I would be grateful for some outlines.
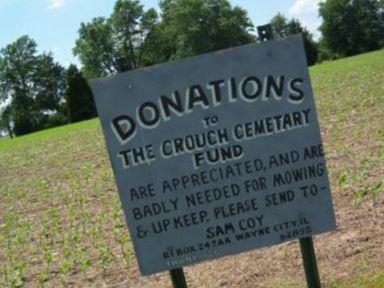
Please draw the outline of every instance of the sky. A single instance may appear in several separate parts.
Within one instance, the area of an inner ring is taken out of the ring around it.
[[[113,6],[116,0],[0,0],[0,47],[1,49],[21,36],[27,34],[38,43],[38,52],[51,51],[54,55],[55,59],[65,67],[72,63],[79,64],[78,60],[72,55],[72,49],[78,36],[77,32],[82,22],[89,22],[92,18],[102,16],[108,17],[112,12]],[[239,6],[246,10],[255,27],[268,23],[273,16],[280,12],[289,18],[293,17],[297,18],[313,33],[316,38],[319,37],[318,27],[321,19],[318,17],[317,6],[321,0],[229,0],[230,4]],[[141,0],[140,2],[147,8],[158,8],[158,0]]]

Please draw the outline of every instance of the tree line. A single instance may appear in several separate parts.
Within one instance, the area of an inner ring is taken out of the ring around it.
[[[97,115],[91,91],[86,81],[159,63],[227,48],[257,42],[253,25],[244,9],[230,4],[228,0],[163,0],[159,2],[159,12],[152,8],[145,10],[143,5],[137,0],[116,0],[112,14],[108,17],[97,17],[86,23],[81,23],[73,52],[78,58],[81,64],[81,70],[72,64],[66,69],[55,61],[51,53],[37,54],[37,43],[28,36],[23,36],[0,50],[0,102],[1,106],[0,129],[6,130],[10,136],[21,135],[47,128],[91,118]],[[296,19],[288,19],[280,13],[270,20],[275,38],[284,37],[302,32],[308,65],[312,65],[319,61],[349,56],[382,48],[384,44],[384,0],[326,0],[319,5],[319,13],[323,20],[320,29],[322,36],[317,42],[311,33]]]
[[[71,122],[74,122],[96,116],[92,95],[86,80],[78,69],[73,65],[66,69],[54,60],[51,53],[37,54],[37,43],[27,36],[22,36],[14,42],[8,45],[0,51],[0,100],[5,101],[0,121],[1,126],[6,129],[11,138],[15,135],[21,135]]]

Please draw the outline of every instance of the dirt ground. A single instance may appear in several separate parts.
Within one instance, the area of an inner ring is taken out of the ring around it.
[[[338,226],[337,230],[313,237],[322,283],[326,284],[337,278],[369,273],[378,268],[384,267],[384,201],[383,196],[374,203],[366,202],[358,207],[351,205],[353,195],[347,191],[343,193],[334,188],[333,199],[336,218]],[[305,281],[298,241],[293,241],[284,244],[222,258],[184,268],[189,288],[203,288],[226,287],[236,288],[265,287],[301,287]],[[119,273],[125,274],[126,270],[118,271],[110,275],[113,284],[109,282],[110,287],[139,287],[143,288],[162,287],[171,287],[168,272],[148,277],[140,277],[136,264],[131,266],[129,281],[125,277],[119,277]]]

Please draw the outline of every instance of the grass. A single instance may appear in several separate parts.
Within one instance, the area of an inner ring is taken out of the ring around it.
[[[13,139],[5,138],[0,141],[0,287],[49,287],[64,286],[91,287],[112,286],[116,277],[123,280],[129,278],[129,273],[134,265],[131,242],[126,229],[98,119],[64,126]],[[368,202],[374,205],[383,193],[384,152],[384,50],[314,66],[310,70],[326,149],[332,187],[338,187],[337,192],[351,196],[347,205],[353,208]],[[371,274],[355,276],[351,278],[332,278],[325,287],[354,287],[363,288],[384,287],[384,271]],[[290,284],[278,284],[273,287],[291,287]]]
[[[375,288],[384,287],[384,270],[380,270],[375,273],[371,273],[367,275],[362,276],[360,275],[353,277],[348,278],[348,277],[333,279],[328,280],[325,286],[325,287],[332,288]]]
[[[338,178],[338,185],[344,190],[352,187],[356,193],[352,203],[359,204],[364,197],[369,196],[374,202],[382,189],[383,177],[382,164],[384,160],[384,80],[384,51],[380,51],[314,66],[311,70],[312,81],[317,99],[318,112],[328,152],[329,164],[332,174]],[[342,165],[334,165],[339,163],[336,158],[343,158]]]
[[[382,269],[366,275],[360,275],[348,277],[332,278],[328,279],[325,283],[322,283],[322,287],[327,288],[379,288],[384,287],[384,270]],[[307,286],[303,283],[287,282],[280,283],[276,284],[271,288],[304,288]]]
[[[48,130],[17,138],[13,140],[9,139],[0,142],[0,175],[1,179],[0,200],[1,219],[0,224],[0,246],[1,268],[0,287],[7,286],[16,287],[28,283],[37,286],[50,282],[54,283],[59,281],[64,285],[68,285],[69,275],[80,274],[82,279],[92,281],[92,275],[105,274],[111,266],[124,265],[132,259],[132,250],[130,240],[127,235],[120,206],[112,179],[112,173],[108,162],[98,120],[91,120],[74,125],[70,125]]]

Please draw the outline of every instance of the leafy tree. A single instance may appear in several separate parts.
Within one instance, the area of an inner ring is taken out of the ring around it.
[[[142,53],[141,48],[146,36],[154,26],[150,24],[157,21],[157,15],[155,9],[145,10],[138,0],[117,0],[112,15],[108,18],[94,18],[90,23],[82,23],[79,32],[79,37],[76,41],[75,47],[73,51],[76,56],[78,56],[83,66],[83,70],[87,78],[93,78],[111,75],[116,73],[135,69],[142,66]]]
[[[252,25],[245,11],[238,7],[232,7],[227,0],[166,0],[160,1],[161,17],[160,19],[155,9],[145,10],[138,0],[117,0],[112,15],[108,18],[96,18],[87,24],[82,23],[79,32],[79,37],[73,50],[74,54],[78,56],[83,66],[84,75],[88,78],[92,78],[109,75],[157,63],[199,54],[211,51],[240,45],[252,42],[256,39],[250,32]]]
[[[305,48],[308,65],[313,65],[316,63],[318,56],[318,48],[311,34],[307,29],[303,27],[299,20],[295,19],[287,20],[288,19],[279,13],[272,18],[271,22],[273,33],[275,37],[281,38],[296,34],[301,33],[303,37],[304,47]]]
[[[20,102],[16,104],[22,105],[31,104],[27,102],[31,97],[30,91],[33,75],[33,71],[35,70],[36,60],[36,43],[27,36],[22,36],[13,43],[0,50],[0,60],[1,58],[0,67],[0,80],[2,93],[0,95],[2,101],[6,100],[10,94],[15,93],[15,102]]]
[[[320,4],[319,12],[323,20],[320,29],[323,35],[325,43],[332,52],[340,56],[349,56],[378,49],[384,44],[384,6],[383,1],[371,0],[328,0]]]
[[[36,69],[33,75],[34,102],[35,109],[41,112],[55,111],[57,112],[61,111],[62,104],[63,98],[63,94],[65,86],[65,70],[62,66],[55,62],[51,54],[43,54],[37,56],[36,61]]]
[[[318,42],[318,49],[319,53],[318,57],[318,61],[321,62],[329,60],[334,60],[340,58],[340,55],[338,55],[329,49],[323,37],[321,37]]]
[[[70,65],[67,71],[66,79],[67,83],[67,87],[65,91],[66,107],[67,111],[68,119],[71,123],[91,118],[97,116],[96,109],[90,87],[88,85],[86,80],[78,69],[75,65]]]
[[[166,33],[164,27],[163,23],[159,21],[159,17],[155,9],[149,9],[143,17],[142,22],[143,26],[147,32],[143,36],[144,40],[140,48],[140,64],[143,66],[147,66],[167,61],[170,59],[174,52],[175,47],[171,36]]]
[[[247,15],[247,12],[239,7],[232,7],[228,0],[161,0],[160,5],[162,16],[162,28],[163,38],[172,40],[173,45],[171,58],[176,59],[240,45],[250,43],[255,41],[255,37],[250,32],[253,26]]]
[[[288,29],[288,20],[283,14],[279,13],[278,13],[271,19],[270,24],[271,24],[274,37],[281,38],[283,38],[289,36]]]
[[[34,130],[36,125],[33,113],[31,108],[33,103],[32,86],[33,81],[32,80],[36,65],[36,43],[27,36],[22,36],[14,42],[1,49],[0,55],[1,59],[0,74],[0,86],[2,91],[1,96],[3,101],[10,97],[13,110],[14,130],[17,135],[24,134]]]
[[[59,64],[55,63],[51,55],[47,54],[38,55],[36,51],[36,42],[27,36],[22,36],[14,42],[8,45],[0,51],[0,101],[10,100],[11,112],[15,135],[22,135],[40,129],[44,126],[44,122],[52,115],[56,113],[62,99],[63,75],[63,69]]]
[[[81,23],[79,31],[79,37],[76,41],[75,49],[73,49],[74,55],[78,56],[83,65],[84,73],[90,78],[97,78],[95,77],[110,75],[117,72],[116,64],[118,56],[113,43],[112,30],[111,23],[101,16],[93,19],[90,23]]]
[[[115,38],[113,38],[119,52],[120,59],[123,59],[120,63],[121,67],[118,67],[123,71],[135,69],[135,68],[139,67],[139,51],[143,32],[139,23],[144,14],[143,7],[139,1],[125,0],[118,0],[115,4],[113,12],[110,19],[112,25]]]

